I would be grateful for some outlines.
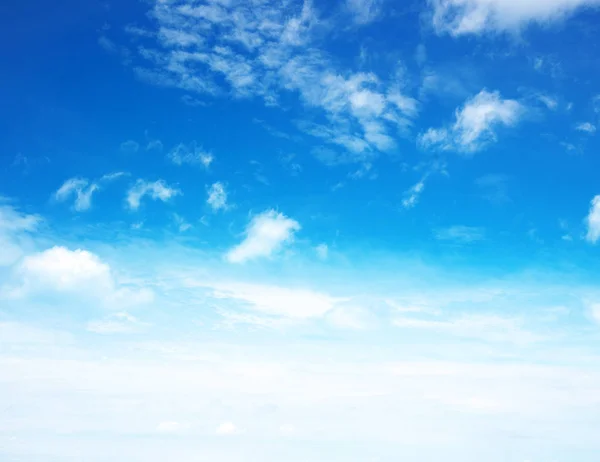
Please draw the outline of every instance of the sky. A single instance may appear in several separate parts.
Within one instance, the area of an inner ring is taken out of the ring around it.
[[[600,162],[597,130],[600,123],[600,0],[282,0],[23,1],[0,4],[0,406],[0,460],[31,462],[91,461],[346,462],[598,462],[600,452],[600,258]]]

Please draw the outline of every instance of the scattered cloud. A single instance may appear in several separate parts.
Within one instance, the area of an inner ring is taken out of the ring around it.
[[[600,238],[600,195],[597,195],[592,199],[589,212],[585,220],[587,231],[585,238],[589,242],[593,244],[597,243]]]
[[[175,164],[180,166],[185,164],[192,165],[200,165],[207,169],[208,169],[214,160],[214,156],[209,152],[205,151],[201,146],[197,146],[195,141],[186,145],[182,143],[176,146],[168,153],[167,157]]]
[[[455,241],[457,242],[468,243],[478,241],[485,239],[485,233],[482,228],[458,225],[436,230],[434,234],[435,238],[439,240]]]
[[[276,253],[285,245],[293,241],[294,235],[301,228],[298,222],[274,210],[268,210],[253,217],[246,228],[244,241],[229,251],[226,256],[228,261],[234,263],[241,263],[258,258],[265,257],[269,257]]]
[[[120,144],[120,151],[126,154],[134,154],[138,152],[139,148],[139,143],[136,141],[132,140],[128,140]]]
[[[208,190],[207,204],[211,207],[213,211],[226,210],[228,209],[228,202],[227,204],[228,195],[224,184],[220,182],[214,182]]]
[[[429,0],[432,14],[431,18],[434,29],[440,34],[445,33],[455,36],[474,34],[512,32],[517,32],[531,23],[536,23],[543,25],[564,20],[578,9],[584,7],[598,6],[599,2],[595,0],[546,0],[521,2],[508,0]]]
[[[308,108],[320,111],[327,119],[327,124],[305,132],[328,142],[349,149],[359,157],[362,151],[388,151],[396,148],[395,134],[408,131],[419,111],[418,102],[403,91],[404,83],[396,75],[380,77],[372,73],[353,72],[339,67],[327,53],[318,48],[315,38],[334,30],[326,19],[322,17],[309,0],[298,6],[266,1],[249,10],[243,2],[213,3],[199,7],[192,3],[175,4],[170,2],[155,3],[149,15],[154,19],[157,39],[154,47],[141,49],[142,64],[135,68],[138,77],[157,85],[177,87],[194,93],[262,99],[267,106],[278,105],[281,97],[293,91]],[[376,0],[348,0],[345,6],[359,24],[373,21],[378,15],[380,2]],[[161,30],[177,31],[175,40],[166,40]],[[211,40],[206,40],[207,34],[211,34]]]
[[[596,131],[596,126],[589,122],[584,122],[576,125],[575,129],[578,131],[587,132],[585,133],[594,134]]]
[[[481,150],[491,143],[496,141],[496,129],[501,126],[510,127],[516,125],[525,109],[517,100],[503,99],[498,91],[492,92],[483,89],[479,94],[466,101],[462,107],[456,110],[454,123],[451,127],[437,129],[431,128],[419,136],[418,143],[424,149],[438,148],[444,150],[456,150],[460,152],[471,154]]]
[[[149,196],[152,200],[160,200],[165,202],[178,195],[183,194],[179,190],[168,186],[163,180],[158,180],[154,182],[148,182],[139,178],[134,185],[128,190],[126,199],[129,209],[136,210],[140,207],[141,201],[145,196]]]

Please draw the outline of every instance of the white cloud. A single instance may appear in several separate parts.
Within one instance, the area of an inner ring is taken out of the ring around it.
[[[538,93],[537,98],[541,103],[545,105],[547,109],[555,111],[558,107],[558,102],[555,98],[548,95],[543,94],[539,94]]]
[[[152,150],[158,151],[162,151],[163,149],[163,143],[159,140],[150,140],[146,146],[146,151],[154,151]]]
[[[150,196],[153,200],[160,200],[165,202],[178,195],[183,194],[179,190],[168,186],[163,180],[158,180],[154,182],[148,182],[139,178],[135,184],[131,187],[127,193],[127,204],[132,210],[136,210],[139,208],[141,201],[146,195]]]
[[[95,183],[90,184],[88,180],[83,178],[71,178],[64,183],[56,192],[54,196],[57,201],[64,201],[73,195],[75,195],[74,209],[77,211],[83,211],[88,210],[91,206],[91,201],[93,193],[98,190],[99,186]]]
[[[95,192],[101,190],[101,184],[110,182],[126,175],[126,172],[113,172],[102,176],[99,180],[92,182],[85,178],[76,177],[66,180],[63,184],[54,194],[55,201],[63,202],[75,195],[73,208],[77,211],[85,211],[90,209],[92,204],[92,197]]]
[[[334,327],[339,329],[362,330],[372,326],[374,323],[373,315],[363,308],[359,306],[343,304],[335,307],[326,314],[326,321]]]
[[[328,244],[321,243],[315,247],[315,251],[319,259],[324,260],[328,258],[329,249],[327,245]]]
[[[583,123],[579,123],[575,128],[576,130],[585,132],[590,134],[594,134],[596,131],[596,126],[592,124],[589,122],[585,122]]]
[[[432,23],[438,33],[448,33],[455,36],[470,34],[478,34],[492,32],[515,32],[533,22],[543,25],[564,20],[578,9],[587,6],[600,6],[600,1],[596,0],[531,0],[527,1],[511,0],[428,0],[432,10]]]
[[[0,202],[0,250],[0,267],[5,266],[9,266],[19,259],[24,254],[24,247],[29,247],[30,233],[36,230],[41,222],[41,217],[37,215],[23,213],[11,205],[5,205]]]
[[[406,191],[404,195],[405,196],[402,202],[403,207],[407,209],[413,208],[416,205],[425,186],[425,177],[418,182]]]
[[[296,221],[274,210],[268,210],[258,215],[254,216],[246,228],[244,241],[229,251],[226,256],[228,261],[235,263],[242,263],[246,261],[262,257],[269,257],[280,250],[283,246],[293,241],[294,233],[301,229],[300,224]]]
[[[457,225],[446,228],[436,230],[434,234],[437,240],[448,240],[468,243],[469,242],[479,241],[485,239],[485,234],[482,228]]]
[[[342,300],[323,293],[305,289],[291,288],[258,284],[234,283],[215,283],[213,284],[201,284],[213,289],[213,297],[220,300],[235,300],[243,302],[248,309],[268,315],[297,319],[303,319],[318,318],[323,316]]]
[[[587,229],[587,233],[585,237],[587,241],[593,244],[597,243],[600,238],[600,195],[596,195],[591,202],[590,209],[588,215],[585,220]]]
[[[346,0],[345,3],[348,10],[349,10],[353,17],[354,22],[358,24],[367,24],[375,20],[381,13],[381,0]]]
[[[122,143],[121,142],[120,148],[123,153],[128,154],[134,154],[138,152],[139,148],[139,143],[133,140],[128,140]]]
[[[341,69],[330,59],[328,54],[319,50],[314,37],[334,30],[327,18],[321,18],[309,0],[294,5],[277,2],[254,4],[251,10],[242,2],[196,6],[192,3],[175,4],[171,2],[155,3],[150,14],[155,22],[156,45],[152,50],[144,48],[141,53],[147,65],[136,69],[137,75],[152,83],[165,86],[174,86],[191,92],[242,98],[259,97],[269,106],[277,105],[280,97],[290,92],[295,92],[305,105],[321,110],[327,118],[327,130],[311,133],[331,143],[350,149],[355,153],[366,151],[387,151],[395,148],[395,136],[398,131],[405,133],[418,113],[417,101],[402,92],[403,82],[395,75],[383,79],[371,73],[353,72],[349,69]],[[374,20],[379,14],[381,1],[377,0],[347,0],[346,9],[358,23],[366,23]],[[177,30],[176,40],[165,40],[164,30]],[[204,40],[209,34],[212,40]]]
[[[510,127],[516,125],[525,109],[517,100],[503,99],[498,91],[492,92],[483,89],[479,94],[466,101],[464,105],[455,111],[455,122],[450,128],[430,129],[418,137],[418,144],[424,148],[454,149],[466,153],[472,153],[477,152],[496,140],[496,129],[501,126]]]
[[[175,164],[180,166],[185,164],[194,165],[200,165],[208,169],[214,160],[214,156],[209,152],[205,151],[201,146],[197,146],[195,141],[187,145],[182,143],[181,143],[173,148],[168,154],[167,157]]]
[[[184,217],[183,217],[176,213],[173,213],[173,218],[179,232],[184,232],[189,230],[193,228],[193,225],[187,222]]]
[[[216,428],[216,434],[219,435],[231,435],[235,434],[239,432],[238,428],[231,422],[225,422],[221,424]]]
[[[60,246],[56,246],[44,251],[26,256],[15,270],[15,277],[18,282],[16,286],[9,290],[9,295],[14,298],[22,298],[34,294],[59,293],[97,300],[107,305],[117,307],[147,303],[153,299],[153,292],[145,288],[129,287],[117,282],[109,266],[93,253],[81,249],[71,250]]]
[[[588,305],[589,312],[593,320],[600,324],[600,303],[590,303],[586,304]]]
[[[226,210],[228,208],[227,199],[227,192],[223,183],[219,182],[213,183],[208,190],[208,194],[207,203],[214,211],[222,210]]]

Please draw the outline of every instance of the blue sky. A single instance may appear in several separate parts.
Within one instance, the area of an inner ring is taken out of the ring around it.
[[[593,429],[600,425],[600,292],[597,284],[600,198],[597,126],[600,122],[598,0],[439,0],[394,2],[390,0],[301,1],[171,0],[108,2],[62,0],[51,5],[30,1],[0,5],[1,73],[0,80],[0,459],[17,461],[118,460],[253,460],[394,461],[588,462],[597,461],[600,447]]]

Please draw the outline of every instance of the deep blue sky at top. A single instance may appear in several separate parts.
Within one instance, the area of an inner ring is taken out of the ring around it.
[[[396,136],[397,148],[375,155],[369,173],[353,180],[352,174],[361,168],[360,161],[327,166],[312,153],[325,142],[299,130],[298,121],[327,122],[319,108],[307,107],[294,91],[281,91],[279,107],[267,107],[260,97],[239,98],[196,94],[143,82],[132,70],[144,61],[136,51],[143,40],[125,32],[127,25],[155,29],[155,21],[146,15],[152,5],[142,2],[59,1],[50,3],[27,0],[3,2],[0,6],[0,135],[0,194],[18,200],[21,206],[50,215],[55,226],[100,223],[127,226],[143,217],[159,233],[169,226],[173,210],[193,224],[210,212],[205,203],[206,187],[217,180],[226,183],[234,209],[230,214],[211,216],[211,226],[197,228],[210,246],[228,247],[246,223],[249,214],[273,207],[303,223],[302,237],[347,248],[420,253],[460,263],[463,258],[487,267],[490,258],[505,259],[507,265],[522,264],[531,258],[551,262],[569,256],[591,266],[590,250],[580,238],[590,199],[600,191],[597,138],[574,131],[575,124],[597,119],[591,99],[598,93],[598,13],[583,10],[564,23],[541,27],[534,24],[518,34],[450,37],[436,34],[426,20],[424,2],[386,2],[386,14],[379,20],[363,26],[344,24],[338,3],[316,1],[313,8],[336,24],[317,38],[320,47],[330,54],[340,74],[363,71],[389,77],[402,68],[403,92],[419,101],[419,114],[409,132]],[[497,130],[498,141],[471,156],[450,152],[434,153],[417,148],[416,137],[430,128],[451,123],[456,109],[483,89],[498,90],[503,97],[528,102],[530,111],[516,126]],[[93,209],[79,215],[49,199],[65,180],[72,177],[98,178],[116,170],[131,174],[95,197]],[[183,190],[172,206],[153,203],[133,214],[122,207],[125,187],[136,179],[163,180]],[[177,144],[195,142],[216,157],[209,171],[170,163],[164,156]],[[455,243],[435,240],[435,230],[458,225],[485,229],[486,239],[459,252]],[[419,181],[434,158],[446,164],[445,171],[432,173],[416,206],[406,211],[401,204],[406,191]],[[440,78],[436,90],[423,91],[425,68]],[[142,146],[138,153],[125,153],[119,146],[132,139]],[[551,111],[535,98],[549,94],[559,106]],[[143,148],[150,140],[161,140],[163,151],[145,152]],[[302,170],[293,174],[285,160],[290,154]],[[289,134],[289,138],[273,136],[264,126]],[[100,37],[108,38],[114,49],[101,46]],[[425,51],[424,64],[417,57],[419,45]],[[560,239],[567,231],[573,235],[573,242]],[[184,94],[199,104],[184,104]]]

